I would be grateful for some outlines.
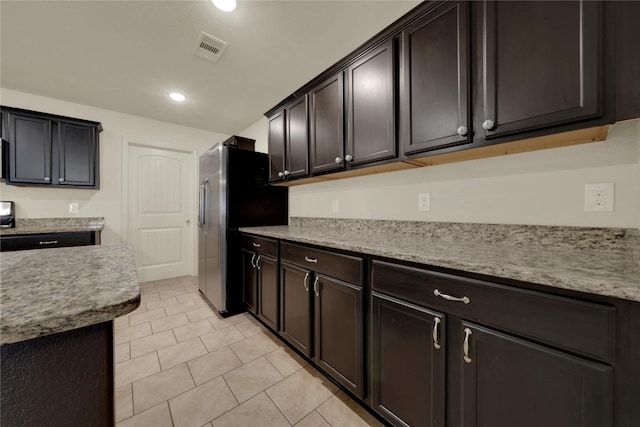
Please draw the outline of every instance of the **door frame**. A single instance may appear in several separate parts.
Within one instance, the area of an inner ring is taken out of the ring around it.
[[[192,200],[197,201],[199,196],[197,187],[198,177],[198,158],[196,149],[182,149],[175,147],[159,144],[154,144],[135,142],[123,137],[121,147],[121,162],[122,168],[121,179],[121,241],[124,243],[129,243],[128,237],[128,229],[129,223],[128,210],[129,206],[128,199],[129,193],[128,189],[129,177],[129,157],[128,153],[131,146],[170,151],[191,155],[191,161],[192,169],[189,175],[190,188]],[[188,211],[191,219],[190,228],[188,232],[192,242],[192,257],[190,270],[191,276],[197,276],[198,268],[197,264],[198,260],[198,249],[197,218],[198,213],[196,203],[194,202]]]

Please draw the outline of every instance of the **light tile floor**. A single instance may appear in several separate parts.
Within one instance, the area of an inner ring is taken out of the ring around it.
[[[115,355],[116,419],[118,427],[143,426],[243,427],[247,426],[274,427],[279,426],[322,427],[381,426],[379,422],[321,374],[292,351],[256,320],[246,313],[223,319],[211,310],[198,292],[197,277],[190,276],[141,284],[142,292],[141,306],[133,312],[115,320]]]

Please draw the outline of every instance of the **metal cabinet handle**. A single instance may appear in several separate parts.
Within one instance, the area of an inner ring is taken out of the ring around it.
[[[47,182],[51,181],[50,180],[50,177],[44,177],[44,181]]]
[[[45,245],[56,244],[59,242],[56,240],[52,241],[40,241],[39,244],[41,245]]]
[[[308,284],[309,277],[309,273],[308,271],[305,275],[303,282],[304,286],[306,292],[309,292],[309,282]]]
[[[256,264],[254,262],[255,258],[257,254],[254,253],[252,256],[251,261],[252,266],[255,268],[256,268]]]
[[[351,162],[353,160],[353,156],[349,154],[348,153],[345,157],[345,160],[349,162]]]
[[[460,136],[466,136],[468,132],[468,128],[464,125],[457,128],[457,134]]]
[[[338,164],[342,163],[342,158],[338,157],[336,157],[334,161],[335,161],[336,164]]]
[[[463,353],[463,358],[466,363],[471,363],[472,359],[469,356],[469,338],[472,333],[472,332],[469,328],[465,328],[464,330],[465,336],[463,345],[463,349],[464,355]]]
[[[438,334],[438,327],[441,321],[439,317],[434,317],[434,325],[432,333],[433,340],[433,344],[436,349],[440,349],[442,347],[439,343]]]
[[[283,176],[284,178],[284,174],[281,170],[279,173],[278,171],[278,176],[282,178]]]
[[[312,263],[316,263],[318,262],[317,258],[310,258],[306,256],[304,257],[306,261]]]
[[[486,119],[482,124],[483,129],[487,130],[491,130],[495,128],[495,121],[490,119]]]
[[[320,295],[319,290],[319,278],[320,277],[316,276],[314,281],[313,288],[316,296],[318,296]]]
[[[284,176],[288,176],[290,173],[290,171],[286,170],[284,170]]]
[[[433,292],[435,296],[438,296],[449,301],[459,302],[463,302],[464,304],[468,304],[470,303],[470,299],[468,297],[464,296],[460,298],[461,297],[456,297],[441,293],[437,288]]]
[[[65,179],[61,177],[59,178],[58,179],[59,182],[64,182],[65,180]]]
[[[257,255],[259,256],[257,257],[255,262],[257,270],[261,270],[261,267],[259,263],[261,258],[261,255]]]
[[[256,243],[255,242],[251,244],[254,245],[252,246],[259,248],[261,245],[262,244]]]

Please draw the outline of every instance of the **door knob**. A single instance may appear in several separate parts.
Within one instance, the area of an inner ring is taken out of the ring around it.
[[[188,225],[191,221],[188,217],[185,221]]]

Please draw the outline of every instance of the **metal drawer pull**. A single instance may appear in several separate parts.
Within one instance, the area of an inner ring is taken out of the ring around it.
[[[319,296],[320,295],[319,290],[319,278],[320,277],[316,276],[314,281],[313,288],[316,295],[317,296]]]
[[[437,288],[433,292],[435,296],[438,296],[443,298],[449,301],[462,302],[465,304],[469,304],[470,303],[470,299],[468,297],[464,296],[462,298],[458,297],[456,297],[441,293]]]
[[[303,283],[304,285],[305,291],[309,292],[309,282],[308,284],[309,277],[309,273],[308,271],[305,275]]]
[[[259,262],[261,257],[259,254],[258,257],[256,259],[255,264],[257,269],[260,270],[261,268],[259,264]]]
[[[441,346],[438,341],[438,327],[440,323],[440,318],[436,317],[434,317],[434,325],[432,334],[433,338],[433,344],[436,349],[440,349],[442,347]]]
[[[259,248],[261,245],[258,243],[254,243],[256,242],[252,243],[253,246]]]
[[[317,258],[310,258],[306,256],[305,255],[305,260],[308,262],[312,263],[316,263],[318,262]]]
[[[45,245],[56,244],[59,242],[56,240],[52,241],[40,241],[39,244],[41,245]]]
[[[254,262],[256,255],[257,254],[253,254],[251,259],[251,263],[254,268],[256,268],[256,264]]]
[[[465,328],[464,330],[465,336],[463,346],[463,351],[464,353],[463,358],[466,363],[471,363],[472,360],[469,356],[469,338],[472,333],[472,332],[469,328]]]

